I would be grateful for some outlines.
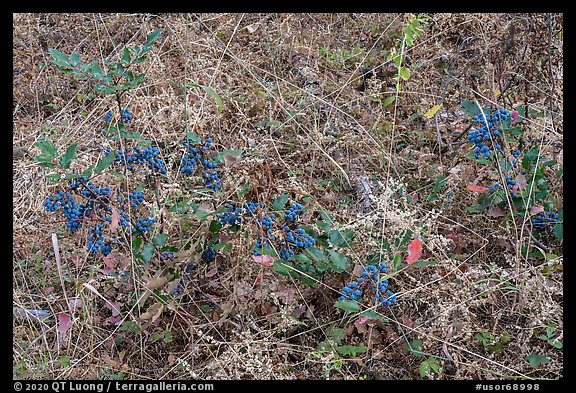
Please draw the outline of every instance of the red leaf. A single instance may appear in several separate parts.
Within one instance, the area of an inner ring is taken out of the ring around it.
[[[539,205],[535,205],[530,208],[530,214],[532,215],[536,215],[544,211],[544,207]]]
[[[57,328],[59,335],[63,338],[61,339],[65,338],[66,334],[70,327],[71,323],[71,319],[69,315],[63,312],[58,314],[58,324]]]
[[[475,192],[484,193],[489,191],[490,190],[486,187],[476,185],[472,184],[468,184],[467,187],[468,190]]]
[[[268,255],[262,255],[260,256],[252,255],[253,260],[263,266],[269,266],[273,265],[274,260],[272,256]]]
[[[120,220],[121,216],[119,211],[116,207],[112,207],[112,214],[110,228],[112,232],[115,232]]]
[[[415,238],[409,243],[408,248],[408,254],[406,258],[406,262],[410,265],[414,263],[419,260],[422,253],[422,243],[419,239]]]
[[[517,110],[515,110],[511,112],[511,116],[513,120],[512,124],[515,124],[517,122],[519,114]]]

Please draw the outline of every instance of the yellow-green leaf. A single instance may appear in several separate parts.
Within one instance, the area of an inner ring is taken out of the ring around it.
[[[442,104],[440,104],[434,106],[424,114],[424,117],[428,118],[428,119],[434,116],[439,109],[441,108]]]
[[[411,72],[409,68],[403,67],[400,70],[399,74],[402,79],[406,81],[410,78],[411,74]]]

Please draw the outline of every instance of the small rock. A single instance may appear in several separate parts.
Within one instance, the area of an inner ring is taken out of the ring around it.
[[[13,146],[13,158],[20,158],[24,157],[25,154],[29,154],[28,150],[24,148],[17,146]]]

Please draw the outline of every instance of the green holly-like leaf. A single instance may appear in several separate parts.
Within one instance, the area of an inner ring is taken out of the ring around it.
[[[61,166],[65,169],[69,168],[71,163],[77,156],[76,157],[77,144],[73,144],[69,146],[68,147],[64,155],[60,158],[60,162]]]
[[[167,234],[157,234],[153,237],[152,242],[153,244],[158,247],[163,247],[166,243],[168,239],[169,235]]]
[[[122,63],[124,63],[126,65],[130,63],[131,61],[131,55],[130,51],[126,46],[123,50],[122,57]]]
[[[282,194],[274,200],[272,207],[272,210],[275,211],[280,211],[283,209],[287,202],[289,198],[289,195],[287,194]]]
[[[149,263],[153,256],[156,250],[153,244],[149,243],[146,243],[143,247],[143,248],[140,254],[145,263]]]
[[[327,252],[329,253],[331,262],[331,266],[333,271],[339,273],[344,271],[348,271],[350,267],[350,264],[347,257],[333,250],[328,249]]]
[[[355,236],[354,230],[349,229],[345,229],[343,230],[333,230],[329,232],[330,242],[334,245],[338,247],[350,247],[351,243]]]
[[[42,154],[54,159],[57,157],[57,149],[52,143],[52,142],[42,137],[35,144],[36,147],[38,147]]]
[[[549,363],[550,359],[546,357],[541,355],[535,354],[531,354],[524,358],[530,363],[530,365],[534,368]]]
[[[157,39],[160,38],[163,29],[159,28],[161,29],[158,29],[149,34],[148,33],[147,39],[144,45],[144,48],[150,48]]]
[[[350,299],[345,299],[343,300],[339,300],[335,303],[335,307],[342,309],[348,312],[358,312],[360,309],[359,303],[355,301]]]
[[[114,154],[110,153],[104,157],[99,161],[94,169],[94,174],[97,174],[101,172],[112,164],[115,158]]]
[[[52,58],[51,61],[55,64],[60,67],[66,68],[70,68],[70,64],[69,61],[68,56],[63,53],[49,47],[48,51]]]

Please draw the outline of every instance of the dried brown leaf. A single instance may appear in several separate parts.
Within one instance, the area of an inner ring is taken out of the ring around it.
[[[494,218],[507,216],[506,215],[506,214],[500,207],[496,206],[492,206],[492,207],[488,209],[486,214],[490,217]]]
[[[168,283],[168,279],[164,276],[160,276],[160,277],[153,278],[148,281],[144,286],[146,288],[150,290],[158,289]]]
[[[140,317],[141,321],[146,321],[150,320],[153,322],[157,320],[160,316],[162,313],[164,309],[164,305],[161,303],[156,303],[152,305],[145,311],[147,312],[142,313]]]

